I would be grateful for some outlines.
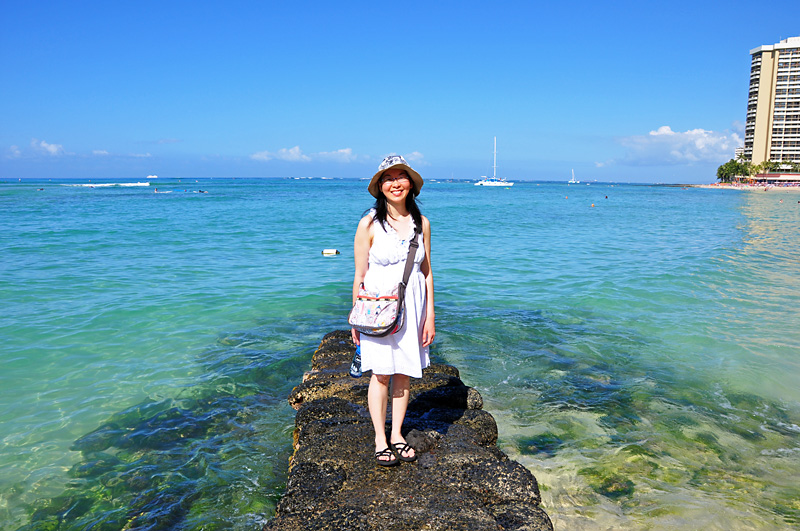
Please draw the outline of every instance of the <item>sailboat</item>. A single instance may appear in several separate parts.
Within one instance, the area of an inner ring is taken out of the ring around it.
[[[475,183],[475,186],[493,186],[497,187],[502,186],[509,187],[514,185],[514,183],[506,181],[504,178],[500,178],[496,177],[496,137],[494,137],[494,152],[493,175],[490,179],[485,176],[482,176],[481,180]]]
[[[572,170],[572,176],[571,180],[568,181],[569,184],[580,184],[580,181],[575,179],[574,170],[573,168]]]

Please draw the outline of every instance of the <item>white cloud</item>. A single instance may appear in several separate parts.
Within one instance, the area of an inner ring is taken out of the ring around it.
[[[673,132],[669,126],[662,126],[657,129],[658,130],[652,131],[648,134],[652,136],[673,135],[677,133]]]
[[[357,160],[358,156],[354,154],[351,148],[345,148],[329,152],[323,152],[308,154],[303,153],[299,145],[292,148],[283,148],[275,152],[267,151],[267,150],[254,153],[249,158],[261,161],[279,160],[291,162],[306,162],[314,160],[332,161],[344,163],[352,162]]]
[[[282,160],[294,162],[299,161],[309,161],[310,157],[302,153],[302,151],[298,145],[294,147],[289,149],[283,148],[278,151],[274,156],[276,158]]]
[[[346,163],[363,162],[370,161],[370,157],[355,154],[352,148],[344,148],[332,151],[325,151],[307,154],[303,152],[299,145],[289,149],[285,148],[281,149],[276,152],[266,150],[257,152],[250,155],[250,159],[266,162],[272,160],[280,160],[290,162],[303,162],[316,161]],[[404,155],[406,161],[417,166],[427,166],[428,164],[424,159],[424,155],[417,151]],[[391,153],[385,156],[397,154]]]
[[[147,158],[152,156],[149,152],[147,153],[140,154],[134,153],[130,154],[131,157],[142,158]]]
[[[104,156],[109,155],[109,152],[105,150],[93,150],[92,153],[93,155],[100,156]]]
[[[418,165],[423,166],[428,165],[424,159],[424,155],[418,151],[414,151],[414,152],[407,154],[403,156],[405,160],[409,163],[414,163]]]
[[[345,148],[330,152],[320,152],[315,156],[319,158],[324,160],[328,160],[345,163],[354,162],[358,157],[354,155],[351,148]]]
[[[43,140],[34,139],[31,140],[31,147],[38,151],[52,156],[56,156],[61,155],[65,153],[63,146],[59,144],[50,144]]]
[[[294,147],[289,149],[283,148],[274,153],[267,151],[262,151],[251,155],[251,158],[255,160],[268,161],[274,159],[292,162],[304,161],[311,161],[310,157],[304,154],[299,146]]]
[[[169,138],[165,139],[161,139],[157,141],[157,144],[170,144],[183,142],[179,139]]]
[[[11,145],[9,149],[9,157],[12,158],[16,158],[20,157],[22,153],[21,152],[17,145]]]
[[[735,148],[744,144],[742,138],[735,132],[717,132],[700,129],[695,129],[682,132],[673,131],[670,126],[662,126],[646,135],[638,135],[620,138],[618,142],[626,149],[626,155],[617,162],[622,164],[633,165],[689,165],[697,163],[720,163],[733,157]],[[596,165],[603,165],[607,163],[596,163]]]
[[[264,161],[268,161],[272,159],[273,158],[269,151],[260,151],[262,152],[257,152],[251,155],[250,158],[256,160]]]

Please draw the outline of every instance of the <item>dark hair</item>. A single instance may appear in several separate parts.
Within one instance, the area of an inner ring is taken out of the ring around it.
[[[407,196],[404,204],[411,215],[418,232],[422,232],[422,216],[415,198],[418,192],[414,184],[413,180],[409,179],[411,183],[412,187]],[[385,224],[387,220],[388,212],[387,201],[385,195],[381,192],[378,196],[373,207],[375,211],[373,218],[380,222],[382,227],[386,230]]]

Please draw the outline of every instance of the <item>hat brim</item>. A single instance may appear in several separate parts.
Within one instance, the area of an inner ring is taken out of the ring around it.
[[[403,169],[411,179],[414,184],[415,195],[419,194],[424,182],[420,174],[407,165],[405,164],[396,164],[377,172],[374,175],[370,181],[368,188],[369,193],[374,197],[378,198],[380,193],[381,194],[379,181],[381,176],[390,169],[397,168]]]

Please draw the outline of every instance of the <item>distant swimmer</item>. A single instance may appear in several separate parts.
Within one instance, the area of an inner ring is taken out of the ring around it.
[[[44,191],[44,188],[38,188],[37,191]]]

